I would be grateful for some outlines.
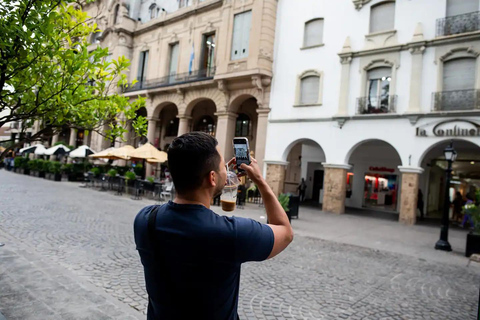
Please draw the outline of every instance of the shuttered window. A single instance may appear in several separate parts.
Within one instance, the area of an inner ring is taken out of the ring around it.
[[[300,103],[303,104],[317,104],[319,99],[319,87],[320,77],[316,76],[308,76],[301,79],[301,84]]]
[[[251,18],[252,12],[248,11],[235,15],[234,19],[233,34],[231,54],[231,60],[235,60],[244,58],[248,57],[249,41],[250,32],[251,28]]]
[[[443,74],[443,91],[447,91],[466,90],[473,89],[475,85],[475,78],[476,60],[473,58],[462,58],[448,61],[444,63]]]
[[[479,9],[479,1],[477,0],[447,0],[447,16],[452,16],[464,14],[478,11]]]
[[[371,7],[370,18],[370,33],[374,33],[383,31],[392,30],[394,29],[395,7],[395,2],[383,2]]]
[[[144,81],[146,80],[146,76],[148,65],[148,57],[149,51],[142,51],[141,53],[140,51],[139,62],[139,63],[137,75],[137,80],[140,81]]]
[[[169,76],[171,76],[171,79],[174,79],[177,72],[178,63],[179,47],[179,43],[175,43],[175,44],[170,45],[170,55],[169,72]]]
[[[309,21],[305,23],[304,40],[304,47],[308,47],[318,45],[323,43],[323,38],[324,20],[322,19],[316,19],[314,20]]]

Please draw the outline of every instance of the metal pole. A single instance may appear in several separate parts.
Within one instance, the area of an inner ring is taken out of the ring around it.
[[[435,249],[439,250],[448,251],[452,251],[451,246],[448,241],[449,217],[450,200],[449,199],[449,189],[451,177],[452,167],[452,162],[450,159],[448,162],[448,167],[446,171],[446,181],[444,201],[444,207],[442,219],[442,224],[441,229],[440,238],[435,245]]]

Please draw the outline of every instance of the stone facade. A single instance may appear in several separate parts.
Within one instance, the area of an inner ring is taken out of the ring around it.
[[[271,188],[276,196],[277,196],[282,193],[283,193],[284,186],[285,174],[286,164],[278,164],[268,163],[266,166],[266,180],[268,184]]]
[[[408,225],[412,225],[416,223],[416,217],[418,196],[419,182],[419,176],[424,170],[420,168],[408,168],[404,167],[399,169],[402,173],[401,192],[400,205],[399,222]]]
[[[339,167],[330,167],[324,164],[325,171],[324,184],[323,211],[339,214],[345,213],[346,182],[347,176],[347,169]]]

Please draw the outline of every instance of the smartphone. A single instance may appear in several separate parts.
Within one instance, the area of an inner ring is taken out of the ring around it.
[[[248,139],[243,137],[239,137],[233,139],[234,154],[236,159],[237,169],[238,172],[241,173],[245,171],[241,169],[240,170],[240,166],[243,162],[244,163],[248,165],[251,163],[249,146]]]

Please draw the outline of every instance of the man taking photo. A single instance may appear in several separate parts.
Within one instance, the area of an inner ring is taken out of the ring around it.
[[[169,147],[168,154],[169,168],[177,194],[175,199],[162,206],[149,206],[141,210],[135,218],[134,226],[135,242],[144,268],[147,290],[149,297],[147,319],[178,320],[238,320],[237,312],[241,264],[248,261],[261,261],[274,257],[285,249],[293,241],[293,232],[286,214],[272,191],[265,181],[255,159],[248,165],[242,164],[241,168],[259,188],[270,224],[266,225],[250,219],[234,217],[219,216],[210,209],[211,199],[220,193],[225,186],[227,174],[226,165],[217,144],[216,139],[206,133],[192,132],[176,138]],[[236,166],[233,158],[228,165]]]

